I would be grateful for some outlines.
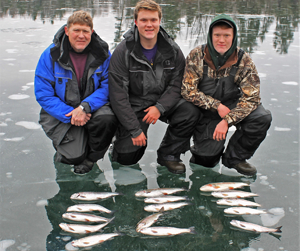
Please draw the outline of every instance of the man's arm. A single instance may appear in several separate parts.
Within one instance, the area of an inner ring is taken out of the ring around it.
[[[101,73],[102,74],[98,77],[101,78],[101,82],[92,94],[84,99],[81,104],[84,106],[86,114],[87,113],[92,113],[94,112],[104,105],[109,102],[109,97],[108,76],[108,72],[111,55],[109,51],[108,52],[109,56],[100,67]]]
[[[133,139],[141,134],[142,130],[139,122],[133,110],[129,101],[129,96],[128,91],[130,79],[129,78],[129,70],[126,65],[125,58],[125,52],[126,48],[125,45],[125,41],[122,41],[117,47],[112,55],[110,62],[109,71],[109,95],[111,106],[119,121],[130,133]]]
[[[242,59],[235,77],[235,82],[240,88],[243,93],[238,102],[235,108],[232,109],[224,118],[227,122],[229,126],[236,124],[243,120],[246,117],[260,105],[260,81],[257,70],[254,63],[250,57],[246,52]]]
[[[71,118],[64,115],[70,113],[74,108],[66,104],[56,95],[55,96],[55,91],[53,86],[55,82],[54,72],[53,67],[52,60],[50,54],[50,46],[41,56],[38,63],[35,74],[35,79],[34,83],[36,100],[45,111],[52,116],[64,123],[71,123]]]
[[[161,95],[156,104],[155,107],[160,111],[161,115],[168,111],[176,105],[182,97],[181,96],[181,91],[182,79],[184,71],[185,63],[185,59],[183,54],[180,48],[178,46],[176,59],[175,63],[175,67],[172,71],[172,77],[169,83],[164,84],[168,85],[163,94]]]

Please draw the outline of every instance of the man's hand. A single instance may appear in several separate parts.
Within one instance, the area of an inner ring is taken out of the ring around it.
[[[228,125],[227,121],[223,119],[222,121],[218,123],[216,127],[213,135],[213,139],[219,141],[224,140],[226,139],[226,135],[228,130]]]
[[[152,106],[143,111],[148,113],[144,116],[144,117],[142,121],[147,123],[148,124],[155,124],[161,115],[159,110],[154,106]]]
[[[88,114],[83,111],[80,107],[78,107],[74,109],[74,110],[64,116],[70,117],[71,116],[72,116],[71,120],[71,124],[77,126],[82,126],[86,124],[90,119],[91,118],[91,114],[89,112]]]
[[[218,113],[221,118],[224,118],[230,111],[230,109],[226,106],[222,104],[220,104],[217,109]]]
[[[144,133],[142,132],[140,135],[134,138],[132,138],[133,144],[133,145],[140,146],[144,146],[146,145],[146,141],[147,139]]]

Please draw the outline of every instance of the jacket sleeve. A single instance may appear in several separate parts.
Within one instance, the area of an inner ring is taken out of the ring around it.
[[[212,109],[216,111],[220,103],[220,101],[208,95],[206,95],[202,92],[198,90],[198,84],[202,81],[203,77],[203,55],[201,49],[201,45],[192,50],[187,57],[185,70],[183,78],[181,90],[181,94],[183,98],[197,106],[203,109],[208,110]]]
[[[125,41],[122,41],[117,47],[113,53],[110,61],[109,72],[109,95],[111,106],[119,121],[130,133],[133,138],[134,138],[140,135],[142,131],[140,124],[133,110],[129,101],[129,96],[128,92],[130,79],[129,78],[129,70],[126,65],[125,58],[126,50],[125,45]]]
[[[108,77],[108,72],[111,55],[109,51],[109,57],[105,60],[101,67],[102,68],[101,79],[101,83],[95,91],[89,96],[85,98],[82,102],[83,106],[87,109],[85,109],[87,113],[92,113],[94,112],[107,103],[108,103],[109,99]],[[88,103],[88,107],[84,105],[84,103]]]
[[[242,95],[239,99],[236,107],[231,110],[224,118],[228,123],[229,126],[239,123],[241,121],[257,108],[261,102],[260,93],[260,81],[257,70],[254,63],[249,55],[245,53],[239,65],[239,68],[237,72],[235,77],[235,81],[242,91]]]
[[[177,49],[177,54],[175,63],[175,67],[172,71],[172,78],[171,78],[169,83],[166,83],[167,87],[166,89],[161,96],[157,101],[157,104],[155,105],[159,110],[162,115],[166,112],[170,110],[173,106],[177,104],[182,97],[181,96],[181,91],[182,79],[184,71],[185,65],[185,59],[183,54],[180,48],[178,46]]]
[[[36,100],[45,111],[50,115],[54,117],[64,123],[70,123],[71,118],[64,115],[74,110],[72,109],[74,108],[66,104],[55,94],[54,85],[55,81],[53,65],[52,60],[50,54],[50,47],[44,51],[39,60],[35,73],[35,77],[34,84]]]

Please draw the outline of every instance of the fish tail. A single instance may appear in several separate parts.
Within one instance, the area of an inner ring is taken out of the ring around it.
[[[281,230],[282,226],[278,227],[277,227],[275,232],[281,233],[282,231]]]
[[[197,233],[194,226],[193,226],[189,228],[191,234],[197,234]]]
[[[113,215],[119,210],[111,210],[112,211],[108,214]]]

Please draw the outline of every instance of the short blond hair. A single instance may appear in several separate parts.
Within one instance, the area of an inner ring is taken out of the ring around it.
[[[88,12],[81,10],[75,12],[68,18],[67,22],[67,26],[69,29],[71,25],[74,24],[86,25],[90,27],[93,31],[93,20],[91,16]]]
[[[142,0],[138,2],[137,3],[134,10],[134,19],[137,20],[138,16],[138,12],[143,9],[153,11],[157,11],[160,19],[162,18],[162,12],[161,8],[159,4],[152,0]]]

